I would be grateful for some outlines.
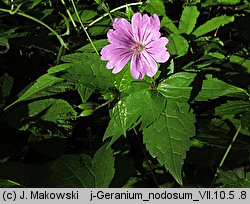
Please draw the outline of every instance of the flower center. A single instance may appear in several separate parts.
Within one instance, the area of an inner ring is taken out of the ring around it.
[[[136,43],[133,48],[134,52],[137,54],[141,53],[144,49],[144,46],[142,44],[138,43]]]

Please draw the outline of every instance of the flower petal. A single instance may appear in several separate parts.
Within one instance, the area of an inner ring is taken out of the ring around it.
[[[140,32],[141,26],[142,17],[141,13],[135,13],[132,18],[131,23],[132,28],[132,32],[134,36],[135,41],[139,42],[140,40],[140,36],[141,30]]]
[[[117,66],[117,68],[118,70],[123,68],[126,64],[122,67],[120,67],[124,64],[122,63],[126,63],[122,60],[126,60],[128,62],[132,55],[131,51],[122,47],[116,46],[118,45],[108,44],[110,45],[106,45],[103,49],[102,47],[101,54],[101,59],[103,60],[107,60],[109,61],[106,66],[107,69],[111,69]]]
[[[131,74],[133,78],[138,79],[138,78],[143,79],[145,75],[144,71],[142,67],[142,63],[140,62],[142,62],[140,58],[140,55],[136,54],[135,53],[132,57],[130,68]]]
[[[155,14],[153,14],[150,18],[150,24],[152,28],[153,29],[157,31],[161,30],[160,29],[160,22],[159,17]]]
[[[155,60],[145,51],[141,53],[141,58],[143,69],[147,76],[152,77],[156,74],[158,70],[158,66]]]
[[[120,59],[115,65],[114,69],[113,69],[112,73],[116,74],[122,70],[127,63],[128,63],[132,56],[129,54],[127,54],[123,56],[124,57]]]
[[[166,44],[168,43],[168,39],[164,37],[162,37],[157,40],[152,41],[146,45],[145,49],[148,54],[150,55],[158,62],[164,63],[165,62],[169,59],[170,55],[168,51],[167,52]]]

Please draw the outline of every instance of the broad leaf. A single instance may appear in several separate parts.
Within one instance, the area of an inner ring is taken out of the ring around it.
[[[162,0],[148,0],[147,3],[145,10],[149,12],[151,14],[157,14],[159,16],[165,16],[165,8],[164,4]]]
[[[60,73],[61,75],[60,77],[65,79],[70,82],[74,83],[78,85],[83,85],[89,88],[93,89],[102,90],[106,90],[114,86],[114,75],[111,71],[106,69],[106,64],[107,62],[101,60],[99,55],[93,54],[89,54],[76,53],[68,55],[62,57],[63,61],[70,62],[72,67]]]
[[[192,34],[196,36],[197,37],[201,36],[214,30],[220,27],[220,26],[224,26],[224,25],[234,21],[234,16],[228,16],[225,15],[221,16],[213,18],[197,28]]]
[[[179,24],[179,29],[181,33],[183,33],[190,34],[193,30],[195,26],[196,22],[197,19],[199,15],[199,11],[198,11],[196,6],[185,6],[183,10],[181,18]]]
[[[171,19],[166,16],[164,16],[161,21],[161,27],[165,29],[170,33],[176,34],[180,34],[180,32]]]
[[[58,159],[51,168],[51,172],[46,184],[47,187],[64,187],[64,188],[68,187],[74,188],[78,187],[99,188],[107,188],[109,185],[115,173],[114,164],[113,150],[107,147],[107,144],[104,144],[95,154],[93,159],[89,156],[84,154],[78,155],[66,155]]]
[[[206,101],[210,99],[215,99],[221,96],[234,96],[234,94],[243,94],[243,96],[246,92],[244,89],[231,85],[223,81],[216,78],[212,78],[212,76],[210,75],[206,75],[207,80],[206,78],[203,82],[202,89],[199,94],[196,98],[195,100],[202,101]]]
[[[161,113],[165,106],[165,99],[161,95],[156,92],[158,91],[150,90],[141,90],[141,91],[133,93],[123,98],[115,105],[110,114],[111,119],[105,133],[104,138],[105,139],[112,136],[112,140],[110,144],[111,144],[116,140],[122,135],[126,136],[126,131],[141,122],[141,129],[145,128],[157,119]]]
[[[157,120],[147,128],[143,130],[143,139],[150,154],[154,157],[156,157],[159,162],[166,167],[166,168],[173,176],[178,183],[182,185],[182,178],[181,174],[182,170],[182,166],[186,157],[186,153],[190,146],[190,137],[194,136],[195,132],[195,125],[194,127],[195,118],[193,114],[189,109],[190,109],[189,105],[185,102],[180,102],[174,99],[167,99],[167,105],[165,110]]]
[[[176,34],[172,34],[167,38],[169,39],[169,43],[167,45],[168,51],[169,51],[171,55],[176,55],[180,57],[181,56],[185,55],[187,53],[189,46],[189,45],[186,39],[180,35]]]
[[[188,101],[192,88],[190,85],[196,75],[196,74],[191,73],[179,72],[171,76],[160,83],[157,88],[160,93],[167,98],[170,99],[181,101]]]

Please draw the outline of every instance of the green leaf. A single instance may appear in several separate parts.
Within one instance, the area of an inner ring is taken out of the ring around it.
[[[188,101],[192,88],[190,85],[196,75],[197,74],[192,73],[180,72],[171,76],[160,83],[157,88],[160,93],[167,98],[170,99],[181,101]]]
[[[27,88],[26,90],[22,92],[18,99],[7,107],[5,109],[9,108],[10,107],[19,102],[25,101],[30,99],[35,97],[33,96],[35,95],[47,88],[50,88],[50,90],[52,86],[60,82],[64,81],[64,79],[59,78],[49,74],[46,74],[37,79],[35,83]],[[54,73],[64,70],[70,67],[72,65],[68,64],[64,64],[62,65],[56,66],[47,71],[52,74],[53,73]],[[37,97],[41,97],[41,94],[40,96]],[[44,96],[43,94],[42,96]]]
[[[231,63],[236,63],[243,67],[247,70],[248,73],[250,73],[250,61],[247,56],[244,57],[236,55],[231,55],[229,60],[230,60]]]
[[[101,50],[104,46],[108,44],[108,41],[105,39],[99,39],[101,40],[97,40],[93,41],[93,43],[95,46],[97,50],[97,51]],[[78,51],[90,53],[94,53],[95,51],[91,43],[88,43],[90,44],[85,45],[82,47],[78,49]]]
[[[216,183],[220,185],[220,187],[227,188],[249,188],[250,186],[250,175],[249,171],[246,175],[247,176],[241,176],[245,174],[245,172],[244,168],[238,168],[240,169],[228,170],[229,171],[220,170],[219,175],[218,173],[218,178],[216,182]]]
[[[130,68],[130,63],[128,63],[123,69],[122,71],[115,75],[115,80],[114,84],[115,88],[117,88],[120,92],[124,92],[127,88],[129,88],[132,82],[135,81],[130,72],[129,66]]]
[[[90,88],[86,87],[82,85],[79,85],[77,89],[78,92],[81,98],[83,103],[86,103],[89,98],[94,92],[94,90]]]
[[[179,24],[179,29],[181,33],[183,33],[190,34],[193,30],[195,26],[197,18],[198,18],[200,12],[198,10],[196,6],[185,6],[183,10],[181,18]]]
[[[165,106],[166,101],[157,91],[151,90],[145,90],[145,89],[131,94],[121,99],[114,107],[110,113],[111,119],[105,133],[104,138],[105,139],[112,136],[112,139],[110,145],[115,141],[122,135],[126,136],[126,131],[130,129],[141,122],[141,129],[145,128],[157,119],[161,113]]]
[[[212,78],[212,76],[210,75],[206,75],[206,79],[203,82],[202,89],[199,94],[196,98],[195,100],[200,101],[206,101],[210,99],[215,99],[221,96],[234,96],[234,94],[246,94],[246,92],[244,89],[228,84],[223,81],[216,78]]]
[[[91,36],[95,36],[102,35],[105,33],[107,33],[107,32],[110,28],[110,24],[112,23],[110,19],[108,18],[109,19],[104,19],[99,21],[98,23],[94,24],[94,26],[93,27],[89,27],[88,31]]]
[[[84,9],[79,15],[83,23],[85,23],[89,21],[95,17],[96,17],[98,13],[96,11],[92,10],[90,10]],[[79,22],[79,20],[76,15],[75,12],[72,16],[72,17],[75,22]]]
[[[250,133],[250,112],[248,108],[248,111],[245,111],[242,116],[241,119],[241,123],[243,130],[244,128],[248,128],[248,129]]]
[[[228,16],[224,15],[222,16],[221,16],[213,18],[197,28],[192,34],[196,36],[197,37],[201,36],[210,32],[224,25],[234,21],[234,16]]]
[[[180,34],[180,32],[171,19],[166,16],[164,16],[161,21],[161,27],[167,30],[169,33]]]
[[[85,187],[90,188],[107,188],[109,185],[113,177],[115,172],[114,165],[114,160],[113,153],[112,149],[107,147],[107,144],[104,144],[95,154],[92,160],[90,156],[84,154],[78,155],[67,155],[63,156],[57,160],[51,168],[51,172],[46,184],[47,187],[81,188]]]
[[[0,37],[0,54],[4,54],[8,51],[10,47],[9,46],[8,39],[3,37]]]
[[[233,5],[237,4],[241,2],[241,0],[208,0],[202,4],[202,7],[215,6],[217,6],[221,4],[224,5]]]
[[[187,41],[183,36],[176,34],[170,34],[169,38],[168,36],[169,42],[167,45],[168,51],[169,51],[171,55],[176,55],[180,57],[181,56],[185,55],[187,53],[189,46],[188,42]]]
[[[195,125],[194,127],[195,118],[193,114],[189,109],[190,109],[189,105],[185,102],[180,102],[177,100],[169,98],[167,101],[167,105],[165,110],[163,114],[152,124],[147,128],[143,130],[143,140],[150,154],[154,157],[156,157],[160,164],[164,165],[166,169],[170,172],[178,183],[182,185],[182,175],[181,177],[182,166],[186,157],[186,153],[190,146],[190,137],[194,136],[195,132]]]
[[[62,72],[60,77],[65,79],[68,81],[78,85],[83,85],[87,87],[92,89],[103,90],[107,90],[112,87],[114,86],[114,75],[111,71],[106,69],[106,64],[107,62],[101,60],[100,57],[95,54],[85,53],[87,54],[79,53],[76,53],[68,55],[62,57],[63,60],[71,63],[71,68],[66,70]]]
[[[248,110],[250,110],[250,102],[248,101],[230,101],[226,103],[221,105],[215,109],[215,114],[218,115],[222,116],[229,115],[235,115],[244,112]]]
[[[151,14],[157,14],[159,16],[165,16],[165,8],[164,4],[162,0],[148,0],[147,3],[145,10],[149,12]]]
[[[21,130],[29,130],[35,135],[40,137],[41,135],[45,138],[60,137],[68,137],[69,132],[72,128],[71,121],[76,119],[77,114],[70,104],[65,101],[61,99],[55,99],[51,98],[51,99],[40,100],[29,103],[28,105],[24,104],[18,107],[13,111],[8,114],[5,119],[12,127],[18,128]]]

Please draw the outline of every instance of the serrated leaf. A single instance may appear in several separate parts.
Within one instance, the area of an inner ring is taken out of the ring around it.
[[[245,94],[246,92],[244,89],[234,86],[216,78],[212,78],[212,76],[210,75],[206,75],[206,79],[204,81],[203,79],[202,89],[199,94],[196,98],[195,100],[200,101],[206,101],[210,99],[215,99],[221,96],[225,96],[228,95],[228,96],[241,93],[241,94]]]
[[[161,21],[161,27],[165,29],[170,33],[176,34],[180,34],[180,32],[171,19],[166,16],[164,16]]]
[[[62,82],[64,79],[59,78],[52,75],[49,75],[66,69],[70,67],[72,65],[68,64],[64,64],[62,65],[56,66],[50,69],[50,70],[50,74],[49,74],[46,74],[37,79],[35,83],[27,88],[26,90],[22,92],[18,99],[7,107],[5,109],[9,108],[10,107],[19,102],[26,101],[24,100],[28,100],[31,98],[36,94],[49,87],[50,88],[55,84]]]
[[[215,114],[218,115],[222,116],[229,115],[235,115],[244,112],[248,110],[250,110],[250,102],[248,101],[230,101],[221,105],[215,109]]]
[[[74,83],[78,85],[83,85],[89,88],[93,89],[102,90],[106,90],[114,86],[114,75],[111,71],[106,69],[106,64],[107,62],[101,60],[100,57],[95,54],[85,53],[87,54],[79,53],[76,53],[68,55],[62,57],[63,61],[70,62],[72,67],[62,72],[60,77],[65,79],[70,82]]]
[[[66,155],[58,159],[52,167],[50,175],[46,184],[47,187],[64,187],[64,188],[68,187],[75,188],[79,187],[84,188],[82,187],[95,188],[107,188],[109,185],[115,173],[114,164],[113,150],[107,147],[107,144],[104,144],[95,154],[92,160],[90,156],[84,154],[78,155]]]
[[[179,24],[179,29],[181,33],[183,33],[190,34],[193,30],[196,24],[196,21],[198,17],[200,12],[198,10],[196,6],[185,6],[183,10],[181,18]]]
[[[171,76],[160,83],[157,88],[160,93],[164,96],[169,99],[172,99],[180,101],[188,101],[192,88],[190,85],[196,75],[197,74],[192,73],[181,72],[171,75]]]
[[[167,45],[168,51],[169,51],[171,55],[177,55],[179,57],[185,55],[187,53],[189,46],[188,42],[187,41],[183,36],[176,34],[172,34],[167,38],[169,39],[169,43]]]
[[[143,140],[150,154],[154,157],[156,157],[160,164],[164,165],[166,169],[170,172],[178,183],[182,185],[182,178],[181,174],[182,170],[182,166],[186,157],[186,153],[190,146],[190,137],[194,136],[195,132],[194,121],[195,123],[195,118],[193,114],[189,109],[190,109],[189,105],[185,102],[180,102],[176,100],[172,99],[168,99],[166,108],[162,115],[153,123],[148,127],[143,130]]]
[[[129,67],[130,67],[130,63],[128,63],[123,69],[122,71],[115,75],[115,79],[114,84],[115,88],[117,88],[120,92],[124,92],[127,88],[129,88],[132,82],[135,81],[133,77],[131,75]]]
[[[147,3],[145,10],[149,12],[151,14],[157,14],[159,16],[165,16],[165,8],[164,4],[162,0],[148,0]]]
[[[214,30],[229,23],[234,21],[234,16],[228,16],[224,15],[222,16],[221,16],[213,18],[200,26],[191,34],[195,35],[197,37],[201,36]]]
[[[103,139],[105,139],[112,136],[112,139],[110,145],[115,141],[122,135],[126,136],[126,131],[141,122],[141,129],[145,128],[158,118],[165,106],[165,99],[155,91],[151,90],[152,91],[146,90],[141,90],[141,91],[133,93],[123,98],[115,105],[110,114],[111,120],[107,128]]]

